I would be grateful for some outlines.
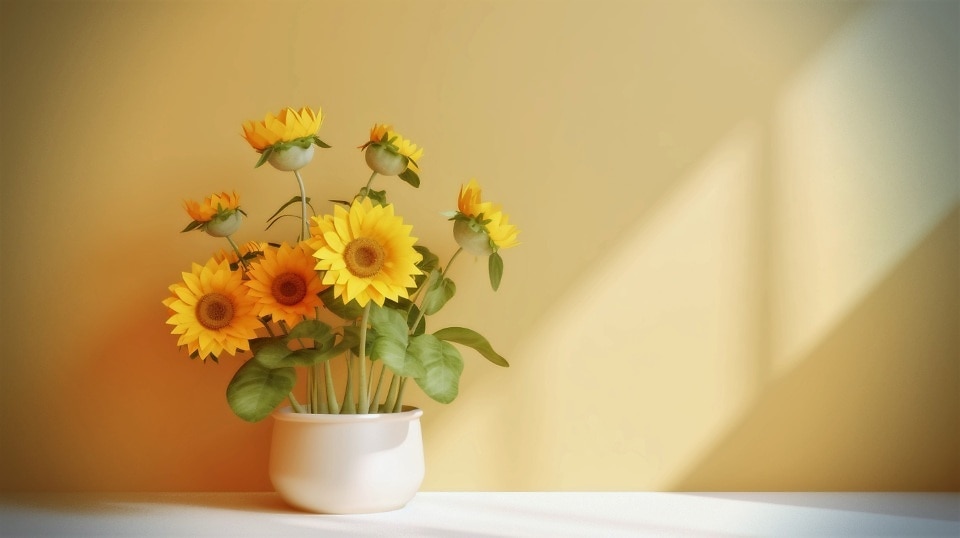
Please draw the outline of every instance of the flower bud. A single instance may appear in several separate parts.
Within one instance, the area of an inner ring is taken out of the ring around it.
[[[294,171],[299,170],[307,165],[312,160],[314,153],[314,146],[311,145],[305,148],[298,146],[292,146],[286,149],[272,150],[268,158],[268,162],[276,169],[282,171]]]
[[[210,235],[214,237],[225,237],[234,234],[240,227],[242,220],[242,214],[237,210],[221,216],[216,216],[204,225],[204,230]]]
[[[396,176],[404,172],[407,167],[407,158],[402,155],[391,152],[383,146],[378,144],[370,144],[365,151],[365,160],[369,167],[375,172],[381,175],[388,176]]]
[[[488,256],[493,253],[490,238],[486,231],[483,227],[472,221],[457,219],[454,223],[454,228],[453,232],[456,242],[466,251],[476,256]]]

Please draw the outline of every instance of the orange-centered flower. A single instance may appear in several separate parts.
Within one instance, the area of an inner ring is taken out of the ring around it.
[[[250,350],[249,341],[256,337],[255,329],[261,325],[254,311],[255,299],[249,296],[243,283],[241,271],[231,271],[228,261],[219,262],[211,259],[203,266],[194,263],[191,272],[182,274],[183,281],[169,287],[173,295],[162,302],[171,309],[172,315],[166,322],[174,327],[171,333],[179,335],[178,345],[186,345],[190,354],[198,356],[202,361],[211,356],[215,361],[224,352],[234,355],[239,351]]]
[[[313,257],[313,251],[304,242],[293,247],[284,243],[278,248],[268,248],[263,251],[263,257],[252,264],[248,274],[250,278],[246,283],[250,290],[250,295],[256,298],[258,315],[262,317],[271,316],[274,321],[282,321],[291,327],[303,319],[315,317],[316,308],[323,305],[318,295],[324,289],[319,274],[313,269],[316,261]]]

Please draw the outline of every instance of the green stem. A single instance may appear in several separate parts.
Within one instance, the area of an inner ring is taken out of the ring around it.
[[[387,398],[382,408],[382,412],[390,412],[394,407],[397,399],[399,388],[399,383],[400,377],[393,373],[391,380]]]
[[[324,386],[322,380],[321,368],[319,364],[314,364],[309,367],[310,374],[314,377],[315,397],[318,404],[318,413],[329,413],[327,400],[325,398],[323,393]]]
[[[429,294],[429,288],[432,284],[433,280],[433,274],[432,272],[425,281],[422,289],[426,288],[427,290],[423,295],[423,299],[420,304],[418,308],[418,313],[417,317],[415,321],[412,325],[410,329],[410,334],[414,334],[413,333],[419,325],[425,315],[423,304]]]
[[[369,389],[367,380],[366,361],[366,340],[371,302],[368,301],[363,311],[360,328],[359,356],[358,359],[360,371],[358,386],[359,392],[359,413],[364,414],[369,413],[370,404],[369,395]]]
[[[300,241],[304,240],[308,237],[309,231],[309,227],[307,217],[307,202],[304,182],[300,174],[299,170],[295,170],[294,173],[296,177],[300,191],[301,203],[301,217],[302,221]]]
[[[373,180],[377,174],[375,170],[371,175],[369,179],[361,193],[360,201],[363,201],[368,195]]]
[[[404,389],[408,378],[403,377],[400,382],[396,402],[392,412],[398,413],[402,411],[402,402]]]
[[[343,403],[341,413],[346,414],[356,414],[356,406],[353,383],[353,371],[355,368],[352,353],[347,352],[347,377]]]
[[[446,266],[441,273],[441,279],[445,276],[450,267],[459,254],[464,250],[461,246],[451,257]]]
[[[271,337],[275,337],[275,334],[269,324],[262,318],[258,318],[262,325],[264,326],[268,333]]]
[[[411,334],[417,329],[425,314],[422,306],[430,292],[429,288],[432,284],[432,278],[427,277],[421,289],[427,288],[427,290],[424,294],[423,300],[421,302],[417,318],[410,329]],[[462,246],[452,255],[445,268],[440,272],[439,279],[441,282],[442,280],[452,264],[457,257],[463,250]],[[416,291],[419,295],[420,290]]]
[[[299,413],[305,413],[303,408],[296,399],[292,391],[288,393],[288,399],[294,412]]]
[[[336,398],[335,388],[334,388],[332,371],[329,360],[324,362],[324,370],[326,387],[327,405],[331,414],[338,414],[340,411],[339,405]]]
[[[381,368],[376,387],[374,394],[371,401],[373,410],[376,412],[380,412],[380,406],[379,402],[384,379],[387,369],[385,365],[381,364]]]
[[[237,255],[242,268],[243,268],[244,272],[248,269],[246,261],[242,255],[240,250],[234,241],[233,241],[231,236],[227,235],[226,238],[233,249]]]
[[[308,369],[306,381],[307,404],[309,408],[311,413],[315,412],[317,408],[317,404],[315,398],[315,380],[313,377],[312,372]]]

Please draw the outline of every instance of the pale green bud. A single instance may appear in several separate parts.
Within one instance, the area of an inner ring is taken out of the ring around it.
[[[238,211],[234,211],[215,217],[204,225],[204,230],[210,235],[214,237],[224,237],[232,235],[239,229],[242,222],[242,214]]]
[[[396,176],[404,172],[407,167],[407,158],[401,155],[392,152],[381,145],[377,144],[370,144],[365,151],[365,160],[369,167],[375,172],[381,175],[388,176]]]
[[[311,162],[314,154],[314,145],[304,148],[297,146],[292,146],[288,148],[279,150],[273,150],[268,157],[268,162],[276,169],[282,171],[296,171],[301,169]]]
[[[454,221],[454,228],[453,232],[456,242],[466,251],[476,256],[488,256],[494,252],[489,235],[483,227],[475,222],[459,219]]]

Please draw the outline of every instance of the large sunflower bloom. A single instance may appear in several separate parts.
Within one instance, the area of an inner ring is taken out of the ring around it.
[[[180,335],[178,345],[186,345],[191,356],[195,354],[203,361],[209,356],[216,361],[223,351],[235,356],[238,351],[250,350],[248,341],[256,337],[255,329],[260,325],[254,311],[255,299],[249,297],[240,272],[230,270],[229,263],[225,261],[221,262],[211,259],[204,266],[194,263],[191,272],[182,274],[183,281],[168,287],[173,295],[162,302],[174,313],[166,322],[174,327],[171,333]]]
[[[324,288],[318,274],[314,269],[316,261],[312,255],[312,250],[302,243],[292,247],[284,243],[278,248],[269,248],[263,251],[263,258],[252,264],[248,274],[250,278],[245,284],[250,288],[250,295],[256,298],[258,315],[262,317],[269,315],[275,321],[282,321],[292,327],[305,317],[315,317],[316,308],[323,305],[318,295]]]
[[[361,202],[354,202],[348,211],[339,205],[335,209],[335,214],[313,218],[312,234],[316,269],[325,271],[322,283],[334,286],[334,297],[341,297],[345,304],[355,299],[363,307],[371,300],[382,307],[386,299],[396,300],[409,297],[407,288],[415,287],[414,276],[422,273],[415,265],[423,258],[413,247],[416,241],[410,234],[412,226],[403,224],[401,217],[395,216],[393,205],[374,206],[368,197]]]
[[[499,205],[488,202],[483,202],[481,198],[481,189],[475,179],[471,179],[466,185],[461,186],[458,198],[458,205],[459,213],[468,220],[474,220],[479,223],[497,249],[509,248],[519,244],[517,238],[519,232],[515,226],[509,223],[509,219]]]
[[[323,117],[320,107],[314,112],[310,107],[304,107],[297,111],[288,107],[275,114],[268,113],[262,121],[247,121],[242,124],[243,136],[247,141],[262,157],[255,166],[259,166],[268,161],[279,169],[287,171],[297,170],[312,160],[314,144],[324,148],[330,147],[317,137],[317,133],[322,123]]]

